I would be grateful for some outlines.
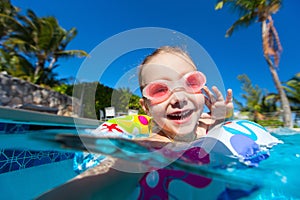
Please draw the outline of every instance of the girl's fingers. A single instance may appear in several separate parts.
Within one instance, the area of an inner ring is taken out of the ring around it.
[[[227,90],[226,102],[225,103],[227,104],[231,102],[232,102],[233,99],[232,90],[230,89]]]
[[[216,103],[215,102],[216,100],[214,95],[209,89],[207,86],[204,86],[203,89],[207,97],[210,102],[210,104]]]
[[[205,97],[205,104],[210,108],[212,104],[213,104],[218,101],[218,102],[223,101],[224,101],[224,98],[222,94],[219,89],[215,86],[212,87],[212,91],[211,92],[207,86],[204,86],[203,89],[207,97]],[[225,103],[226,104],[231,103],[233,99],[232,90],[233,89],[228,89],[227,92]]]
[[[222,94],[215,85],[214,87],[213,85],[212,89],[215,94],[216,98],[216,101],[224,101],[224,98]]]
[[[208,98],[209,96],[209,94],[210,92],[207,86],[205,86],[204,85],[203,90],[205,93]]]
[[[209,100],[206,96],[205,99],[205,104],[210,110],[212,105],[212,104],[210,100],[210,98]]]

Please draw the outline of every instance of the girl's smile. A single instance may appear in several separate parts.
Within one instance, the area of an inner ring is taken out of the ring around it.
[[[194,110],[181,110],[183,111],[178,111],[171,113],[167,114],[167,118],[170,120],[173,120],[175,123],[180,124],[185,123],[190,119],[192,114],[193,114]]]

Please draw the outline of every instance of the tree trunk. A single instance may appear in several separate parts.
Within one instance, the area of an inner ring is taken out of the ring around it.
[[[262,34],[263,44],[264,56],[266,60],[274,82],[275,84],[275,86],[280,97],[281,107],[283,114],[284,127],[292,128],[292,118],[290,105],[285,92],[281,84],[281,82],[279,79],[277,72],[271,59],[266,48],[268,48],[266,45],[268,39],[269,39],[267,35],[268,33],[267,25],[266,21],[263,21],[262,24]]]
[[[38,56],[38,62],[37,60],[36,67],[34,73],[34,77],[38,77],[39,74],[42,69],[43,69],[45,61],[45,60],[39,57],[42,57],[38,55],[37,58]]]
[[[281,104],[281,108],[283,112],[283,116],[284,124],[285,127],[292,128],[292,121],[291,116],[292,118],[291,111],[291,110],[288,99],[284,90],[282,86],[277,73],[273,66],[269,64],[268,57],[267,61],[271,74],[277,90],[280,97]]]
[[[57,59],[57,58],[55,55],[51,60],[51,61],[48,68],[50,68],[48,69],[52,71],[53,68],[55,63],[56,63]]]
[[[41,65],[37,64],[34,72],[34,76],[32,82],[33,80],[33,83],[37,84],[39,79],[39,74],[42,68]]]

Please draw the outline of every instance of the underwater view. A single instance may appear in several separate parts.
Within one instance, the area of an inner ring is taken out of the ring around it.
[[[300,194],[298,188],[299,182],[298,175],[300,164],[300,133],[289,129],[277,129],[271,134],[283,142],[271,147],[266,154],[260,155],[253,160],[260,160],[254,165],[250,165],[236,158],[211,153],[198,159],[197,156],[201,155],[201,150],[193,147],[179,157],[174,159],[170,153],[175,146],[171,146],[165,149],[162,154],[155,152],[149,154],[149,149],[142,145],[123,138],[101,138],[91,135],[92,127],[77,129],[63,127],[58,130],[56,125],[52,129],[40,130],[29,130],[29,125],[15,125],[7,123],[2,123],[2,130],[11,128],[9,133],[2,132],[1,137],[10,136],[13,140],[7,140],[9,144],[5,144],[5,139],[1,139],[1,175],[1,194],[12,199],[32,199],[59,187],[82,172],[92,170],[95,166],[100,165],[107,155],[126,160],[135,163],[147,161],[154,166],[163,166],[156,175],[155,171],[148,173],[147,185],[155,185],[163,190],[169,199],[181,199],[185,197],[189,199],[197,198],[201,195],[208,199],[300,199]],[[20,177],[31,177],[27,173],[45,174],[47,169],[51,177],[46,177],[53,182],[45,185],[43,177],[30,179],[30,184],[28,183],[29,179],[21,179]],[[139,186],[127,199],[146,199],[148,193]],[[161,182],[154,179],[158,174],[162,175],[164,184],[160,186]],[[59,174],[59,178],[53,175],[54,170]],[[15,172],[19,172],[19,179],[16,179]],[[12,185],[13,180],[22,182]],[[17,191],[13,196],[11,191]],[[15,144],[9,145],[14,140]],[[68,164],[58,165],[64,162]],[[48,166],[46,169],[41,166]],[[30,172],[26,172],[29,168]]]

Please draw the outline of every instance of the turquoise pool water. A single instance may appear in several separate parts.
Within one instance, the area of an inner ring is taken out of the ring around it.
[[[77,175],[73,169],[73,164],[74,152],[66,151],[52,146],[47,142],[42,144],[30,141],[25,137],[27,133],[33,130],[37,131],[41,128],[51,130],[49,127],[36,127],[28,125],[5,123],[0,123],[0,134],[1,138],[0,155],[0,189],[1,199],[32,199],[43,193],[52,189],[68,181]],[[260,162],[258,167],[248,167],[241,165],[235,165],[224,167],[207,166],[203,165],[199,166],[192,165],[178,166],[180,170],[185,170],[216,181],[231,186],[226,189],[226,195],[220,194],[216,196],[220,199],[300,199],[300,192],[299,188],[300,182],[299,176],[300,164],[300,132],[293,132],[282,129],[272,134],[284,142],[283,144],[279,144],[270,149],[270,157]],[[57,127],[51,131],[57,133],[65,131],[70,132],[76,132],[76,130],[71,128],[66,130],[63,126],[60,131]],[[189,199],[185,189],[181,189],[181,194]],[[209,192],[213,192],[215,188],[211,188]],[[169,199],[178,199],[170,196]],[[207,192],[203,194],[211,195]]]
[[[243,199],[262,199],[260,200],[269,199],[300,199],[300,192],[299,188],[300,182],[299,176],[300,172],[300,132],[289,131],[281,129],[283,130],[281,132],[275,131],[277,132],[272,134],[284,142],[283,144],[279,144],[270,149],[270,157],[260,163],[258,167],[250,168],[243,168],[239,169],[235,168],[229,168],[225,170],[219,169],[219,172],[223,174],[227,177],[234,177],[235,180],[241,180],[241,182],[253,183],[259,186],[258,190]]]
[[[208,166],[204,165],[198,166],[188,164],[181,167],[189,172],[212,179],[212,184],[215,182],[216,187],[207,189],[207,191],[203,190],[204,199],[211,199],[211,197],[217,197],[214,199],[242,199],[253,200],[290,199],[300,199],[300,189],[299,191],[300,180],[299,176],[300,172],[300,132],[296,132],[292,130],[284,129],[279,129],[271,134],[283,141],[283,144],[278,144],[270,149],[270,156],[265,160],[261,161],[257,167],[249,167],[242,165],[236,161],[233,163],[227,164],[226,167],[215,166],[212,162]],[[176,194],[178,194],[178,200],[189,196],[189,193],[193,193],[190,187],[179,187],[183,185],[178,184],[172,188],[177,191],[182,190]],[[197,195],[192,195],[191,199],[199,199]],[[217,188],[222,186],[223,184],[223,188]]]
[[[273,135],[275,136],[284,142],[284,144],[280,144],[274,147],[270,151],[270,157],[264,161],[260,163],[259,167],[243,170],[232,172],[235,176],[246,176],[250,180],[261,182],[263,186],[258,192],[248,199],[300,199],[300,193],[299,189],[300,181],[299,177],[300,171],[300,133],[286,131],[282,130],[283,131],[277,133]]]

